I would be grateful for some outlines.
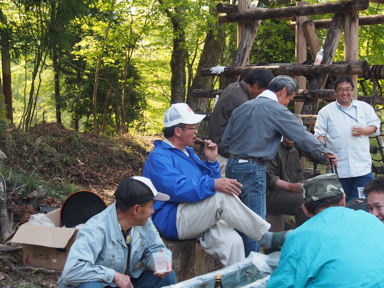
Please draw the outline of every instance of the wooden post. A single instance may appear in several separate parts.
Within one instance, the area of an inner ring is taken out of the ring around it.
[[[305,21],[309,19],[309,17],[307,16],[300,16],[296,18],[297,26],[296,25],[295,41],[296,43],[295,48],[296,46],[295,53],[295,57],[296,63],[301,63],[307,60],[307,45],[305,37],[304,30],[302,25]],[[306,77],[302,76],[296,76],[295,78],[298,84],[300,89],[306,89]],[[295,102],[295,113],[299,113],[302,109],[303,103],[299,102]],[[298,6],[305,5],[308,3],[306,2],[297,2],[296,5]]]
[[[321,47],[315,28],[314,22],[311,20],[304,22],[303,25],[305,35],[311,54],[313,60],[317,59],[316,58],[317,53],[320,49]]]
[[[358,31],[359,23],[358,14],[357,10],[352,12],[344,13],[344,60],[347,61],[354,60],[358,60]],[[358,75],[351,75],[354,84],[353,99],[357,99],[358,95],[357,93]]]
[[[245,23],[238,23],[237,26],[237,46],[239,47],[244,34],[245,28]],[[249,8],[250,4],[250,0],[238,0],[238,13],[245,12],[250,9]],[[249,63],[249,59],[248,58],[247,64]]]
[[[239,46],[230,68],[244,67],[249,60],[249,54],[256,35],[260,26],[261,20],[256,21],[248,22],[245,23],[245,30]],[[230,84],[239,80],[241,74],[234,75],[229,75],[233,77],[227,77],[224,84],[223,88],[226,88]],[[206,76],[202,72],[201,73],[202,76]]]
[[[344,14],[340,13],[335,13],[332,19],[332,23],[324,43],[324,54],[322,64],[329,64],[333,62],[334,56],[340,40],[343,28],[343,24]],[[309,89],[323,89],[327,80],[328,74],[321,75],[315,76],[311,79]],[[313,99],[309,100],[309,99],[304,102],[304,105],[301,114],[310,114],[312,115],[316,113],[318,101]]]

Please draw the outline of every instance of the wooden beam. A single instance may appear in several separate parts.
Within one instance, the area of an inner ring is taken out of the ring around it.
[[[321,46],[316,32],[313,21],[311,20],[307,21],[306,20],[303,24],[303,28],[306,40],[308,44],[311,54],[313,60],[315,60],[317,55],[318,51],[320,51]]]
[[[217,12],[222,13],[228,13],[239,12],[238,9],[238,5],[235,4],[219,3],[216,6],[216,8]],[[265,9],[263,10],[268,10],[269,8],[250,7],[249,7],[249,11],[258,10]],[[297,19],[294,17],[283,17],[282,20],[294,21]]]
[[[328,64],[332,63],[340,40],[343,29],[343,24],[344,14],[340,13],[336,13],[333,17],[332,23],[325,40],[324,45],[324,56],[321,64]],[[310,82],[309,89],[323,89],[325,85],[328,75],[329,74],[325,73],[314,77],[313,76]],[[301,114],[315,114],[317,109],[318,103],[318,99],[307,99],[304,103],[303,108]]]
[[[225,68],[221,75],[226,76],[235,76],[239,75],[244,76],[254,69],[262,69],[262,68],[270,70],[275,76],[279,75],[300,76],[311,76],[324,74],[324,73],[332,75],[352,74],[352,69],[350,65],[346,64],[308,65],[292,63],[291,65],[287,66],[283,65],[271,66],[249,66],[232,68],[232,67]],[[200,72],[202,76],[217,76],[209,70],[212,68],[202,68]],[[362,71],[358,71],[357,75],[363,72]]]
[[[236,4],[218,3],[216,6],[216,11],[220,13],[227,13],[238,12],[238,6]]]
[[[249,58],[249,54],[256,35],[261,24],[261,20],[257,20],[259,21],[247,22],[245,24],[245,28],[244,32],[243,37],[239,45],[238,49],[234,58],[231,65],[231,68],[242,67],[246,65]],[[239,80],[238,74],[236,75],[224,75],[227,76],[232,76],[234,77],[227,78],[224,83],[223,88],[227,87],[230,84]],[[202,76],[206,75],[201,74]]]
[[[225,23],[242,22],[259,20],[274,19],[279,19],[283,17],[294,17],[311,15],[315,15],[333,13],[343,13],[353,11],[365,10],[368,8],[369,4],[368,0],[354,0],[352,1],[345,1],[325,3],[301,6],[283,7],[280,8],[260,9],[255,8],[254,10],[242,13],[236,12],[226,14],[222,14],[218,16],[220,23]]]
[[[309,99],[326,99],[328,100],[335,99],[334,90],[332,89],[313,90],[309,90],[299,89],[295,95],[294,100],[304,100],[308,98]],[[196,98],[215,98],[216,95],[221,95],[221,93],[225,90],[210,90],[198,89],[194,89],[192,92],[192,96]]]
[[[300,16],[296,18],[296,19],[299,24],[296,28],[295,39],[295,62],[297,63],[301,63],[307,60],[307,44],[302,24],[303,23],[308,20],[309,20],[309,16]],[[304,76],[296,76],[295,79],[299,86],[299,89],[306,89],[306,77]],[[298,102],[296,103],[295,104],[295,113],[299,113],[302,109],[303,104]],[[297,2],[296,5],[299,6],[303,6],[307,5],[307,2]]]
[[[344,14],[344,61],[358,60],[358,54],[359,46],[358,39],[359,31],[358,27],[359,27],[358,11],[351,11],[353,12],[348,12]],[[355,75],[351,75],[353,83],[354,83],[354,87],[357,87],[358,81],[358,75],[353,74]],[[354,89],[352,96],[355,100],[359,96],[357,95],[358,89]]]
[[[374,25],[384,24],[384,15],[371,15],[367,16],[359,16],[359,26]],[[332,19],[322,19],[318,20],[312,20],[316,29],[328,29],[330,26]],[[290,24],[290,28],[291,30],[295,30],[296,24],[296,22],[291,22]]]

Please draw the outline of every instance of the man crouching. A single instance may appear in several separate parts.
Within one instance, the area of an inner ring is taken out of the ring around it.
[[[310,219],[287,235],[281,254],[279,265],[269,279],[267,288],[276,287],[281,288],[290,287],[383,287],[384,279],[383,269],[384,265],[384,247],[382,243],[384,238],[384,225],[374,216],[362,210],[355,211],[345,207],[345,194],[336,174],[325,174],[307,180],[302,183],[300,188],[304,199],[303,210]]]
[[[150,218],[155,200],[165,201],[169,200],[169,196],[156,191],[149,178],[135,176],[122,181],[115,192],[116,201],[103,211],[93,217],[79,230],[76,240],[71,248],[61,277],[59,281],[59,287],[101,288],[106,287],[134,288],[143,287],[161,287],[176,283],[176,276],[171,267],[172,253],[166,248]],[[161,250],[166,251],[167,259],[167,271],[157,273],[154,260],[153,254]],[[146,270],[135,268],[140,260]]]

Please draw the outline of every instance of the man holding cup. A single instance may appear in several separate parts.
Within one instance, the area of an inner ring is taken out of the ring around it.
[[[331,151],[337,154],[339,161],[338,175],[347,197],[347,201],[358,196],[357,187],[363,187],[370,181],[374,179],[371,169],[372,161],[370,151],[369,135],[380,135],[380,122],[373,108],[365,102],[359,101],[352,98],[354,86],[353,82],[350,76],[341,76],[336,79],[334,86],[336,101],[329,104],[320,110],[317,119],[315,127],[315,136],[327,146]]]
[[[150,217],[153,212],[153,205],[155,201],[167,201],[171,197],[157,191],[149,178],[137,176],[123,180],[115,191],[116,201],[104,210],[87,221],[79,231],[76,240],[70,250],[59,284],[60,288],[68,287],[91,288],[116,287],[124,288],[155,287],[162,287],[176,283],[176,276],[171,266],[172,254],[165,246],[152,222]],[[160,268],[155,258],[158,251],[166,254],[166,270]],[[142,263],[143,269],[136,267],[138,262]]]

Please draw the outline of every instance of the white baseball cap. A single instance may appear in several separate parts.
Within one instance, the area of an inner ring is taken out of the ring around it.
[[[200,122],[204,119],[206,115],[199,114],[195,114],[189,106],[185,103],[175,103],[177,104],[172,104],[170,108],[165,112],[163,122],[165,128],[170,127],[181,123],[186,124],[196,124]]]

